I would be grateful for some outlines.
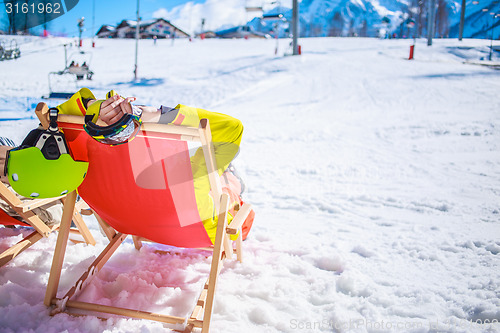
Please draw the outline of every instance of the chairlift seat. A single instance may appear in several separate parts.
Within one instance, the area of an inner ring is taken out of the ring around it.
[[[75,93],[63,92],[51,92],[47,98],[50,99],[68,99]]]
[[[72,74],[79,75],[86,75],[90,72],[88,67],[82,67],[72,66],[68,68],[68,72]]]

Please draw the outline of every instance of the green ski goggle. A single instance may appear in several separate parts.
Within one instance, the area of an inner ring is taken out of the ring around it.
[[[141,117],[133,114],[124,114],[120,120],[113,124],[108,126],[99,126],[89,120],[84,126],[85,130],[92,138],[101,143],[109,145],[118,145],[126,143],[134,138],[139,131],[142,123]]]

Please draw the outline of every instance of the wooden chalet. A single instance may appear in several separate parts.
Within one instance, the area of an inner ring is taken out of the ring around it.
[[[139,27],[140,39],[158,38],[188,38],[191,36],[168,21],[160,18],[160,19],[141,21]],[[108,25],[103,25],[96,34],[100,38],[135,38],[137,22],[132,20],[123,20],[115,27]]]

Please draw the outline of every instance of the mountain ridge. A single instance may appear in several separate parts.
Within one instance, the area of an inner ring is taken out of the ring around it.
[[[303,0],[299,6],[300,23],[299,27],[300,37],[352,36],[371,37],[382,37],[386,36],[403,37],[427,37],[427,17],[430,13],[428,4],[429,0],[415,6],[413,1],[395,0]],[[498,39],[500,34],[500,28],[495,30],[500,24],[500,15],[494,16],[489,13],[500,14],[500,0],[481,0],[476,4],[471,0],[466,2],[466,8],[463,38],[491,38]],[[459,26],[461,11],[461,1],[445,0],[435,0],[436,5],[435,14],[435,30],[434,37],[444,37],[457,38],[459,33]],[[276,7],[264,13],[264,17],[270,14],[282,13],[285,20],[255,18],[246,24],[256,31],[273,34],[277,23],[280,37],[286,37],[291,32],[291,25],[292,9],[283,7]],[[482,10],[488,8],[488,13]]]

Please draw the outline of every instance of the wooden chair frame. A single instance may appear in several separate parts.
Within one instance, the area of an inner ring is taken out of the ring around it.
[[[47,307],[55,306],[51,313],[55,314],[71,308],[93,312],[98,312],[140,319],[146,319],[176,325],[184,325],[186,333],[200,327],[203,333],[208,333],[213,309],[217,279],[225,259],[231,258],[236,251],[238,261],[242,261],[242,235],[241,228],[251,209],[251,204],[244,204],[237,212],[229,227],[228,222],[229,196],[223,192],[217,168],[208,119],[202,119],[198,128],[192,127],[146,123],[142,123],[142,129],[151,134],[155,132],[180,135],[180,140],[201,142],[207,166],[218,222],[215,240],[213,247],[202,249],[213,251],[210,273],[207,280],[189,317],[179,317],[143,311],[77,301],[72,300],[90,281],[97,274],[127,236],[115,230],[94,212],[96,218],[109,240],[109,244],[81,276],[70,290],[62,297],[58,298],[57,294],[66,247],[68,239],[70,222],[69,213],[63,216],[57,242],[44,302]],[[83,124],[83,116],[59,115],[58,121],[65,123]],[[64,208],[65,212],[73,210],[75,193],[70,193]],[[37,108],[37,114],[41,120],[46,118],[47,109],[41,102]],[[135,246],[138,250],[146,239],[132,235]],[[228,235],[237,235],[235,246]]]
[[[34,228],[35,230],[22,240],[0,254],[0,267],[4,266],[22,252],[38,241],[43,238],[47,238],[51,232],[59,229],[59,224],[49,227],[33,212],[34,209],[50,203],[54,203],[60,201],[64,204],[66,200],[67,196],[62,196],[54,198],[38,199],[34,199],[23,203],[20,198],[10,191],[5,184],[0,183],[0,197],[15,210],[25,223]],[[69,219],[70,225],[72,220],[77,227],[70,230],[70,232],[81,235],[86,243],[92,245],[96,243],[93,237],[78,210],[84,208],[86,204],[81,199],[75,209],[70,211]]]

